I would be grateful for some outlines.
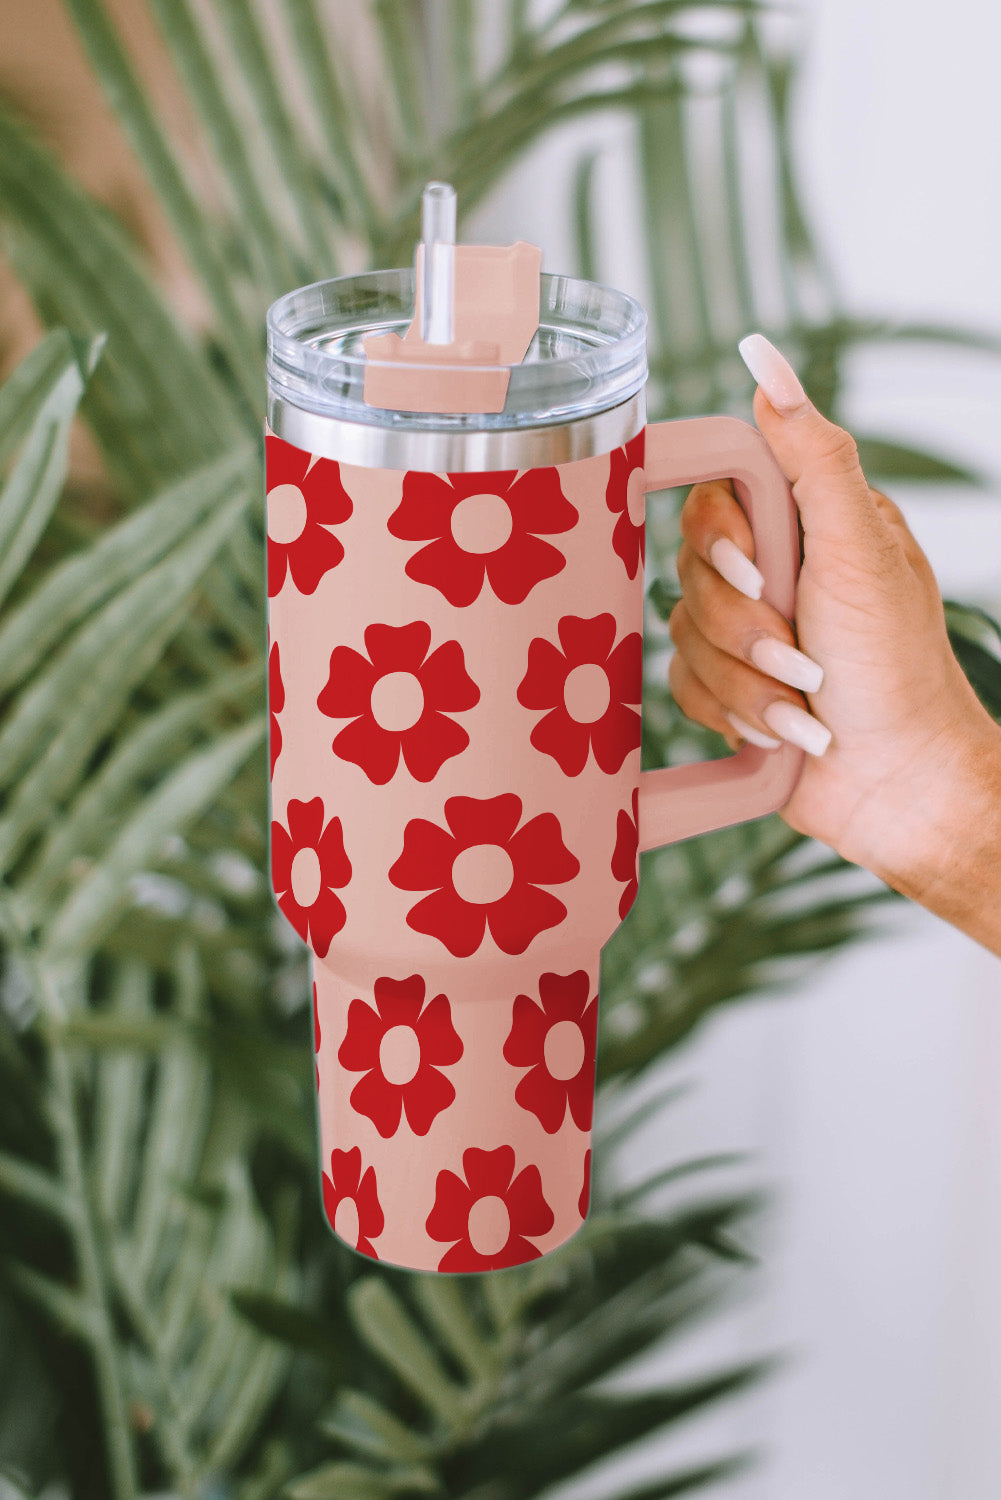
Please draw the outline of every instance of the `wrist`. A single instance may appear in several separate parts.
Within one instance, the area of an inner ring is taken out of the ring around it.
[[[977,701],[969,716],[943,734],[931,752],[926,751],[900,789],[907,802],[898,811],[897,836],[882,858],[869,866],[889,886],[1001,953],[1001,730]]]

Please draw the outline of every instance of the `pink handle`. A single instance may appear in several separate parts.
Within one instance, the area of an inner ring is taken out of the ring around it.
[[[736,495],[748,516],[755,542],[755,560],[764,577],[763,598],[792,621],[799,564],[797,511],[789,486],[766,442],[750,424],[726,415],[657,423],[646,429],[644,489],[650,491],[722,477],[734,479]],[[789,744],[769,751],[747,744],[725,759],[642,772],[639,795],[639,848],[645,851],[777,811],[788,801],[800,774],[805,752]]]

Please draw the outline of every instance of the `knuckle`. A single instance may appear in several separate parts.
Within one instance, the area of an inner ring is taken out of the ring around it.
[[[815,451],[817,460],[823,463],[827,469],[844,473],[855,472],[859,467],[859,454],[857,442],[849,432],[833,423],[826,421],[817,442]]]
[[[668,619],[668,630],[672,642],[680,649],[687,636],[689,619],[684,600],[680,600],[673,608]]]

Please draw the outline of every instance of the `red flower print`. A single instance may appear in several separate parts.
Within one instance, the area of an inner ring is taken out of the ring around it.
[[[347,1033],[338,1053],[338,1061],[346,1070],[365,1072],[350,1094],[352,1108],[371,1119],[382,1137],[389,1138],[398,1129],[403,1111],[415,1135],[426,1136],[436,1116],[455,1100],[455,1088],[436,1065],[456,1063],[464,1053],[462,1043],[452,1024],[449,1000],[441,993],[425,1005],[425,982],[416,973],[403,981],[379,977],[374,984],[375,1009],[361,999],[353,999],[349,1008]]]
[[[274,767],[282,747],[282,735],[277,716],[285,706],[285,693],[281,675],[278,642],[270,647],[268,684],[270,741],[270,771],[273,778]]]
[[[405,828],[403,851],[389,872],[389,881],[400,889],[433,892],[410,909],[406,920],[411,929],[437,937],[454,956],[468,957],[481,945],[487,925],[497,946],[507,954],[521,954],[541,931],[559,924],[567,914],[563,903],[539,886],[564,883],[579,874],[579,861],[564,845],[558,818],[551,812],[538,815],[515,832],[522,814],[521,798],[511,793],[483,800],[458,795],[443,804],[447,830],[423,819],[412,819]]]
[[[642,637],[636,631],[625,636],[613,650],[617,622],[610,612],[588,619],[570,615],[559,620],[558,631],[562,652],[546,638],[534,638],[529,647],[526,673],[517,690],[518,701],[527,708],[551,710],[534,726],[529,739],[536,748],[556,760],[567,776],[579,775],[586,763],[590,749],[603,773],[617,773],[629,752],[641,744],[641,715],[628,705],[642,702]]]
[[[312,985],[313,999],[314,1041],[314,1052],[318,1054],[321,1043],[321,1026],[318,1012],[317,991],[315,980]],[[319,1080],[318,1063],[315,1063],[316,1073],[316,1081],[317,1089],[319,1089]]]
[[[611,453],[609,478],[606,489],[606,503],[610,511],[619,514],[613,530],[612,544],[614,550],[624,563],[628,577],[632,579],[643,564],[645,556],[645,526],[642,519],[635,521],[629,507],[630,479],[635,471],[643,469],[645,429],[641,429],[624,447],[615,450]]]
[[[332,889],[347,886],[351,876],[351,866],[345,852],[340,819],[334,816],[324,829],[324,808],[322,798],[318,796],[307,803],[291,799],[288,804],[288,831],[278,821],[271,824],[272,856],[272,880],[279,906],[303,940],[311,944],[316,955],[322,958],[327,954],[332,937],[343,927],[346,917],[345,908]]]
[[[323,1173],[323,1200],[326,1216],[331,1226],[339,1236],[355,1246],[357,1250],[378,1260],[378,1255],[370,1241],[381,1234],[384,1228],[384,1214],[379,1201],[374,1167],[370,1166],[361,1174],[361,1148],[357,1146],[348,1151],[334,1149],[331,1154],[331,1174]]]
[[[341,561],[345,553],[341,542],[326,528],[349,518],[354,507],[342,484],[337,462],[323,458],[312,462],[311,455],[275,436],[266,437],[268,539],[267,544],[268,596],[273,597],[280,592],[288,572],[296,589],[303,594],[313,594],[322,576]]]
[[[511,1029],[503,1048],[504,1058],[514,1066],[531,1068],[518,1084],[514,1096],[519,1105],[536,1115],[546,1132],[554,1135],[563,1125],[568,1107],[577,1129],[590,1130],[593,1112],[598,996],[590,998],[590,980],[585,970],[565,976],[545,972],[539,980],[540,1005],[521,993],[514,1000]]]
[[[585,1156],[583,1181],[578,1204],[579,1212],[582,1219],[587,1217],[590,1200],[591,1152],[590,1147],[586,1152]]]
[[[341,759],[357,763],[374,784],[386,784],[397,770],[401,753],[410,773],[420,782],[431,782],[445,760],[461,753],[469,743],[467,731],[440,710],[468,710],[479,701],[480,691],[465,670],[462,648],[457,640],[447,641],[429,655],[431,627],[422,620],[400,627],[372,623],[363,633],[368,658],[348,647],[338,645],[331,654],[328,680],[316,700],[321,712],[333,718],[352,719],[335,737],[331,748]]]
[[[569,531],[577,523],[578,513],[563,495],[556,467],[527,470],[517,477],[517,471],[448,474],[408,473],[404,479],[401,503],[388,521],[388,530],[399,539],[430,542],[411,556],[404,570],[410,578],[437,588],[455,608],[469,605],[479,596],[486,577],[496,597],[506,604],[521,604],[537,583],[562,571],[566,561],[562,552],[540,536]]]
[[[471,1147],[462,1152],[465,1181],[448,1169],[438,1172],[435,1203],[425,1225],[431,1239],[454,1242],[439,1262],[438,1271],[487,1271],[538,1258],[542,1254],[525,1236],[545,1235],[554,1225],[554,1215],[542,1192],[540,1169],[533,1163],[514,1176],[515,1152],[512,1146],[504,1145],[492,1151]]]
[[[617,837],[611,864],[612,873],[615,879],[626,884],[619,901],[619,916],[624,919],[636,898],[638,890],[638,789],[634,789],[632,796],[632,817],[624,810],[619,810],[617,824]]]

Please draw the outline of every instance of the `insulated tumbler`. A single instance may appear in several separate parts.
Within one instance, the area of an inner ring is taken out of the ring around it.
[[[800,749],[745,747],[720,761],[640,772],[645,492],[728,476],[751,522],[766,599],[791,620],[799,556],[795,504],[777,464],[756,429],[728,415],[645,424],[646,317],[636,300],[602,285],[534,270],[531,326],[510,358],[512,318],[503,280],[514,262],[497,251],[443,354],[414,338],[415,271],[387,270],[322,282],[285,295],[268,312],[267,548],[272,880],[278,906],[311,950],[323,1207],[335,1234],[364,1255],[403,1267],[468,1273],[529,1261],[567,1241],[588,1214],[600,951],[637,896],[639,852],[770,812],[787,802],[803,763]],[[476,302],[494,272],[500,316],[478,325]],[[456,317],[466,261],[455,246]]]

